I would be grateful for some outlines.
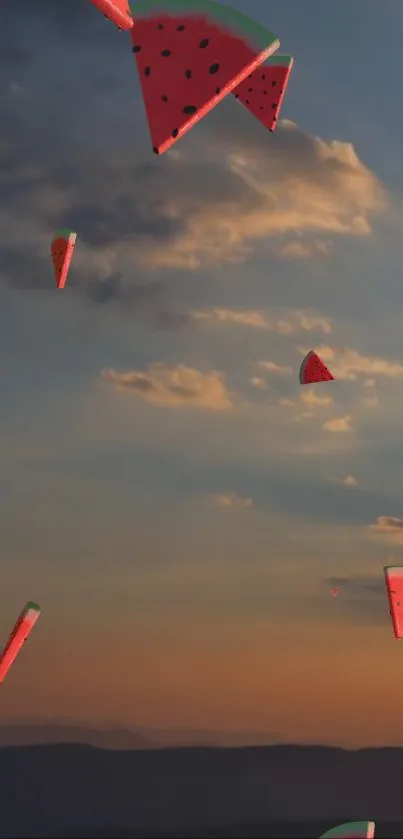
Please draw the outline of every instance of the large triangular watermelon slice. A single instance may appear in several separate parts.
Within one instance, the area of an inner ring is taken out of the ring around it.
[[[334,380],[334,377],[318,356],[314,351],[310,351],[306,356],[303,361],[300,368],[299,379],[301,385],[306,384],[311,384],[321,382]]]
[[[269,57],[279,47],[279,41],[274,35],[245,16],[211,0],[142,0],[134,6],[135,21],[131,34],[149,127],[154,153],[162,154]]]
[[[371,821],[362,821],[360,822],[353,822],[345,823],[334,828],[333,828],[321,835],[320,839],[374,839],[375,831],[375,823]]]
[[[57,288],[60,289],[65,287],[67,277],[74,249],[77,234],[69,229],[61,229],[54,234],[51,246],[51,251],[55,274]]]
[[[233,90],[233,95],[266,127],[271,131],[275,130],[278,117],[292,68],[294,59],[290,56],[276,55],[272,57],[262,66],[258,68],[241,83],[238,87]]]
[[[130,30],[133,26],[133,19],[128,0],[92,0],[93,4],[110,20],[121,30]]]

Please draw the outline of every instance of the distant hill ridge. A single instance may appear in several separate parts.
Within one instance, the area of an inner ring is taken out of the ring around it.
[[[401,781],[403,774],[403,748],[378,748],[349,751],[333,747],[285,746],[234,748],[186,748],[155,750],[112,751],[83,745],[64,744],[0,748],[0,834],[10,839],[38,837],[97,837],[164,836],[181,837],[246,836],[241,826],[246,824],[249,837],[271,835],[260,831],[275,823],[293,831],[277,833],[277,839],[288,836],[316,838],[320,833],[300,832],[323,824],[323,829],[344,821],[368,818],[378,823],[403,823],[403,801]],[[403,831],[380,833],[377,827],[376,838],[403,836]]]

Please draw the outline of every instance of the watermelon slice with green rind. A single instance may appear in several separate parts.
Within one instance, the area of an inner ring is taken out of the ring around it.
[[[133,19],[128,0],[92,0],[93,4],[110,20],[121,30],[130,30],[133,26]]]
[[[238,87],[233,90],[233,95],[241,103],[267,128],[272,132],[275,130],[279,114],[294,61],[293,57],[274,54],[265,64],[258,68],[243,81]]]
[[[389,607],[395,638],[398,639],[403,639],[403,565],[398,566],[384,566],[385,581],[389,603]]]
[[[0,683],[3,681],[14,661],[17,656],[40,615],[40,609],[39,605],[33,602],[28,602],[22,611],[11,633],[8,641],[0,656]]]
[[[161,154],[168,149],[272,54],[280,46],[276,36],[244,15],[211,0],[142,0],[133,6],[135,22],[131,31],[132,49],[135,56],[154,153]]]
[[[75,232],[67,228],[56,231],[53,237],[51,247],[51,251],[55,274],[57,288],[60,289],[65,287],[68,273],[72,257],[77,236]]]
[[[363,821],[359,822],[351,822],[343,824],[333,828],[321,835],[320,839],[374,839],[375,831],[375,823],[371,821]]]
[[[334,377],[327,368],[316,353],[312,350],[307,354],[302,363],[300,368],[299,379],[301,385],[329,381],[334,380]]]

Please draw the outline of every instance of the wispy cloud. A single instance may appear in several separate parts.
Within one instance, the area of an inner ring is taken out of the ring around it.
[[[278,252],[283,258],[296,260],[297,259],[302,259],[307,260],[322,256],[328,256],[331,252],[331,247],[330,243],[317,241],[310,242],[299,241],[298,240],[289,242],[280,248]]]
[[[253,310],[212,307],[205,309],[192,309],[187,316],[208,326],[229,325],[234,325],[266,330],[276,332],[282,335],[288,335],[306,332],[317,332],[329,335],[332,331],[332,324],[330,319],[316,314],[297,310],[286,312],[280,317],[276,317],[262,310]]]
[[[279,375],[290,375],[292,372],[292,368],[288,366],[279,365],[274,362],[266,360],[261,360],[258,362],[260,368],[264,370],[268,373]]]
[[[249,497],[242,497],[233,492],[229,492],[225,493],[212,494],[209,499],[217,506],[227,508],[249,508],[253,506],[253,499]]]
[[[350,415],[346,415],[346,416],[329,420],[324,423],[322,427],[325,431],[336,433],[348,432],[352,430],[351,423],[352,418]]]
[[[219,411],[227,410],[232,407],[230,395],[226,387],[224,375],[217,371],[202,372],[184,365],[173,365],[160,362],[152,364],[146,371],[130,371],[122,372],[111,369],[102,370],[101,376],[102,380],[111,384],[118,390],[135,394],[145,401],[158,405],[170,407],[187,406]]]
[[[349,475],[339,481],[341,484],[347,487],[356,487],[358,486],[358,482],[356,478],[350,475]]]
[[[313,389],[302,391],[300,398],[302,402],[312,407],[327,407],[335,403],[331,396],[317,394]]]
[[[379,516],[375,522],[368,527],[369,532],[384,539],[389,542],[397,544],[403,544],[403,520],[397,517],[387,516]]]

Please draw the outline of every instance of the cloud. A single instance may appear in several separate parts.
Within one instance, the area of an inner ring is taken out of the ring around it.
[[[249,379],[249,382],[253,387],[265,390],[269,389],[267,384],[265,380],[256,376],[254,376]]]
[[[347,380],[354,381],[360,376],[378,376],[390,378],[396,378],[403,377],[403,363],[378,356],[366,356],[353,349],[338,349],[325,345],[317,348],[316,351],[319,356],[325,363],[331,362],[331,371],[337,380]],[[305,355],[309,351],[301,347],[300,352]],[[370,378],[371,384],[368,384],[368,378],[366,385],[368,387],[373,386]]]
[[[187,316],[208,326],[215,325],[236,325],[268,330],[284,335],[289,335],[301,332],[320,332],[329,335],[332,331],[332,324],[330,319],[304,311],[295,311],[287,312],[282,318],[275,318],[260,310],[234,309],[224,308],[192,309]]]
[[[319,256],[329,256],[331,249],[331,245],[325,242],[315,241],[311,243],[300,241],[293,241],[288,243],[279,249],[279,255],[286,259],[293,259],[291,260],[302,259],[309,260]]]
[[[47,279],[48,239],[55,228],[68,226],[78,230],[82,258],[77,255],[71,282],[98,303],[130,297],[129,287],[140,286],[143,290],[132,302],[144,301],[144,275],[148,268],[166,272],[173,268],[187,270],[247,260],[259,247],[269,253],[280,237],[313,236],[307,247],[323,248],[319,234],[369,236],[373,214],[383,211],[387,204],[385,192],[373,173],[360,160],[352,144],[310,136],[292,122],[283,122],[271,137],[230,97],[175,149],[155,161],[136,149],[135,118],[126,108],[117,107],[106,83],[104,66],[122,98],[132,89],[124,66],[116,59],[118,41],[111,38],[101,16],[89,12],[85,17],[87,29],[78,26],[83,52],[92,23],[101,34],[106,52],[102,63],[95,60],[92,78],[65,77],[63,62],[56,62],[45,89],[37,80],[42,67],[40,49],[30,54],[35,72],[20,81],[31,85],[23,109],[15,96],[9,97],[2,113],[2,139],[0,153],[0,194],[7,211],[0,219],[0,243],[3,282],[34,289]],[[64,12],[42,12],[41,26],[56,28],[55,49],[62,49],[70,21]],[[26,49],[22,32],[16,29],[16,49]],[[95,284],[104,284],[98,293]]]
[[[218,308],[213,308],[204,310],[191,310],[188,315],[195,320],[199,320],[207,324],[229,324],[264,329],[270,329],[270,325],[263,313],[255,310],[241,310]]]
[[[211,500],[216,506],[228,508],[236,508],[240,509],[249,508],[253,506],[253,498],[245,498],[238,495],[234,492],[224,493],[214,494],[210,496]]]
[[[346,415],[346,416],[329,420],[324,423],[322,427],[325,431],[337,433],[352,431],[351,425],[351,421],[352,417],[350,415]]]
[[[331,396],[321,395],[317,394],[313,389],[307,391],[305,390],[302,392],[300,397],[301,401],[310,406],[324,407],[332,405],[334,401]]]
[[[330,586],[338,588],[340,592],[353,595],[364,596],[371,598],[375,597],[384,598],[384,582],[382,576],[364,575],[357,575],[350,577],[332,577],[328,578],[327,582]]]
[[[258,365],[264,370],[269,373],[280,375],[289,375],[292,371],[291,367],[279,365],[274,362],[270,361],[261,360]]]
[[[102,380],[114,385],[117,390],[133,393],[147,402],[166,407],[189,406],[205,409],[219,411],[230,409],[232,405],[229,392],[227,390],[223,374],[217,371],[202,372],[184,365],[172,365],[158,362],[151,365],[146,372],[138,371],[119,372],[112,369],[103,370],[101,374]]]
[[[350,475],[340,480],[340,483],[347,487],[354,487],[358,486],[358,482],[357,479]]]
[[[368,529],[370,533],[379,536],[389,542],[397,544],[403,544],[403,520],[397,517],[387,516],[379,516],[374,524],[369,525]]]

